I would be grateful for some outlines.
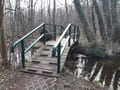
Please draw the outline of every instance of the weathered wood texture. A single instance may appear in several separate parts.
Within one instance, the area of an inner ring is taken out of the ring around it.
[[[38,50],[37,51],[32,58],[31,62],[28,63],[30,64],[27,64],[25,69],[21,70],[22,72],[36,74],[40,75],[55,76],[57,77],[58,76],[57,71],[57,57],[52,57],[52,49],[54,44],[55,46],[56,41],[48,41],[44,47],[38,49],[38,46],[36,46]],[[67,55],[69,51],[70,47],[69,48],[67,44],[65,49],[66,50],[64,50],[62,55],[61,58],[61,72],[64,66],[65,61],[67,57]],[[63,39],[62,44],[63,45],[65,40],[67,39]],[[74,40],[71,40],[72,44],[73,43],[72,41]]]

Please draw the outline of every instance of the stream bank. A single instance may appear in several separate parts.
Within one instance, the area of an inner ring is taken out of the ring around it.
[[[95,57],[92,58],[88,56],[89,57],[85,56],[87,57],[81,57],[81,55],[84,56],[86,55],[83,55],[79,52],[76,51],[80,49],[76,49],[76,47],[73,47],[69,53],[68,58],[67,56],[66,66],[69,70],[71,72],[78,78],[81,78],[86,80],[92,83],[94,83],[98,84],[103,87],[108,87],[108,90],[120,90],[120,80],[119,82],[120,76],[120,58],[119,56],[115,57],[107,58],[97,58],[99,57],[95,58]]]

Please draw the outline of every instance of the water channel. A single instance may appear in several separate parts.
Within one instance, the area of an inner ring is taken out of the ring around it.
[[[120,58],[114,58],[110,60],[111,59],[107,60],[108,59],[104,60],[100,59],[99,60],[95,59],[83,58],[81,58],[80,54],[77,54],[77,56],[72,54],[73,55],[69,55],[69,61],[66,66],[73,72],[75,76],[79,78],[81,77],[92,82],[98,83],[103,86],[108,86],[109,88],[109,90],[120,90]]]

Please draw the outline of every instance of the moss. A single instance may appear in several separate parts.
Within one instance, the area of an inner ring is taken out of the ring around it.
[[[89,46],[91,47],[88,48],[88,52],[87,52],[90,57],[103,58],[107,58],[108,56],[106,52],[106,49],[104,45],[98,45],[95,43]]]
[[[78,45],[74,46],[74,49],[72,49],[73,54],[74,53],[78,53],[83,54],[91,58],[107,58],[108,56],[107,51],[106,53],[106,48],[104,44],[103,45],[99,45],[95,43],[92,43],[88,45],[84,45],[80,43]]]
[[[62,70],[62,72],[70,72],[70,70],[66,67],[64,66]]]

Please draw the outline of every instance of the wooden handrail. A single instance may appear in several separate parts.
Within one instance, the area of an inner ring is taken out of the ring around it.
[[[69,29],[71,25],[72,24],[69,24],[64,31],[57,42],[54,46],[54,48],[57,48],[58,45],[64,37],[67,32]]]
[[[62,34],[56,43],[53,47],[52,52],[52,57],[55,57],[56,55],[56,51],[57,53],[57,73],[60,73],[61,61],[61,56],[65,48],[65,47],[67,44],[67,42],[69,47],[71,43],[71,36],[75,35],[74,36],[74,42],[75,40],[75,39],[78,40],[76,39],[78,35],[79,34],[79,30],[78,26],[77,26],[73,24],[68,24],[68,26],[67,26]],[[66,35],[68,31],[68,33],[69,33],[67,38],[65,42],[64,43],[63,47],[61,49],[61,42]],[[72,27],[71,29],[72,25],[74,27],[74,31],[72,35],[71,32]],[[76,33],[77,31],[77,35]],[[75,38],[75,37],[76,37],[76,38]]]
[[[13,43],[11,48],[11,52],[14,52],[15,47],[20,43],[22,42],[20,41],[22,41],[28,37],[32,34],[37,31],[42,27],[44,27],[42,26],[46,24],[44,23],[41,24],[34,29],[30,32],[28,33],[24,36],[18,40],[14,43]]]
[[[14,53],[14,50],[18,44],[21,44],[21,52],[22,64],[23,69],[25,66],[25,55],[36,43],[46,35],[50,34],[49,33],[45,33],[45,28],[46,30],[45,25],[49,25],[50,24],[43,23],[41,24],[31,31],[21,38],[14,43],[12,44],[11,48],[11,52]],[[31,35],[37,31],[41,29],[39,28],[43,28],[43,34],[39,36],[39,38],[34,41],[31,45],[30,44],[26,50],[24,46],[25,46],[24,44],[24,40]],[[61,25],[56,25],[54,26],[58,26],[62,27],[63,30],[63,26]],[[43,43],[45,46],[45,39],[43,39]],[[53,34],[55,35],[55,31]],[[55,36],[54,36],[55,38],[57,37]],[[50,25],[52,25],[51,23]]]
[[[45,36],[45,34],[42,34],[39,38],[32,43],[24,52],[25,53],[27,53],[37,42]]]
[[[44,23],[43,23],[41,24],[34,29],[18,40],[14,43],[13,43],[11,48],[11,52],[14,53],[14,50],[18,44],[21,44],[21,53],[22,63],[22,67],[25,68],[25,54],[31,49],[32,49],[33,46],[41,39],[46,35],[50,34],[54,34],[54,40],[56,40],[56,26],[61,27],[61,31],[63,28],[64,30],[65,31],[61,32],[61,36],[60,37],[54,46],[52,50],[52,55],[53,57],[56,56],[56,52],[58,53],[57,58],[58,61],[56,62],[58,63],[57,66],[57,73],[61,72],[60,71],[60,66],[61,60],[60,62],[61,56],[68,42],[68,46],[70,46],[71,40],[71,36],[74,36],[74,39],[78,37],[80,35],[79,28],[79,27],[73,24],[68,24],[68,26],[64,29],[65,28],[61,25],[48,24]],[[38,37],[38,39],[37,39],[30,45],[29,45],[27,49],[25,49],[24,40],[37,31],[40,30],[41,27],[43,31],[43,34]],[[47,25],[53,25],[54,27],[54,32],[46,33],[45,34],[46,26]],[[68,33],[68,35],[66,41],[65,41],[63,46],[61,49],[61,43],[63,39]],[[71,32],[72,28],[71,29],[72,25],[74,27],[74,31],[72,35],[71,33],[73,32]],[[45,41],[46,42],[44,38],[43,40],[43,44],[45,45]],[[77,31],[77,35],[76,33]]]

